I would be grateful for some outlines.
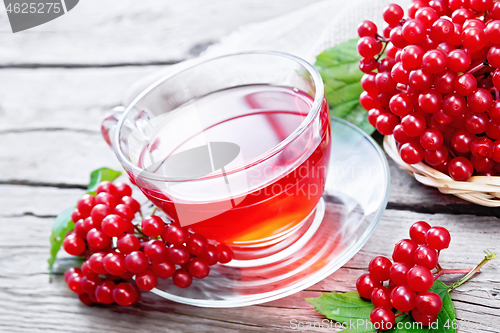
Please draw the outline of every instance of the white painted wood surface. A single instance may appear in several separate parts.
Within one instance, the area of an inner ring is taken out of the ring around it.
[[[419,184],[391,163],[392,185],[388,208],[373,236],[358,254],[340,270],[307,290],[274,302],[237,309],[202,309],[170,302],[146,292],[140,304],[131,308],[109,307],[85,307],[66,287],[61,276],[57,276],[52,284],[48,283],[46,258],[49,250],[49,236],[54,217],[81,196],[91,170],[100,166],[119,167],[115,157],[99,135],[100,119],[106,111],[119,104],[128,87],[139,78],[166,66],[147,66],[155,62],[166,63],[193,56],[190,50],[200,48],[199,43],[213,42],[243,24],[265,20],[312,2],[304,0],[256,1],[243,0],[231,1],[99,1],[85,0],[65,17],[21,34],[11,35],[4,12],[0,12],[0,162],[0,218],[2,229],[0,233],[0,332],[270,332],[291,330],[290,320],[319,323],[322,319],[302,298],[319,296],[319,291],[348,291],[354,289],[356,277],[365,272],[370,258],[380,254],[390,256],[394,242],[407,236],[408,227],[418,219],[448,227],[453,235],[452,247],[442,253],[442,264],[448,268],[470,268],[482,259],[482,250],[489,249],[500,254],[499,242],[500,224],[498,210],[478,207]],[[478,276],[451,294],[455,302],[460,332],[498,332],[500,325],[500,260],[489,263]],[[92,67],[74,69],[75,65],[87,65]],[[121,66],[127,63],[137,63],[141,66]],[[304,330],[322,332],[326,330],[317,328]],[[57,68],[31,68],[36,66]]]

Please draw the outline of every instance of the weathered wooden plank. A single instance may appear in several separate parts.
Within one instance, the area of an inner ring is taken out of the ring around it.
[[[13,69],[1,71],[0,90],[0,132],[34,129],[56,129],[60,128],[83,129],[97,132],[100,128],[100,122],[104,114],[112,108],[120,104],[128,88],[138,79],[155,71],[165,68],[165,66],[145,66],[143,67],[129,67],[77,69],[46,69],[28,70]]]
[[[223,0],[203,1],[205,0],[165,1],[146,0],[138,2],[131,0],[117,2],[112,0],[83,0],[69,13],[55,20],[29,30],[12,34],[6,15],[0,16],[0,58],[0,65],[25,64],[86,64],[141,63],[162,62],[187,58],[198,54],[209,44],[214,42],[242,25],[266,20],[295,10],[321,0],[277,0],[273,1],[257,0],[253,1],[243,0],[227,1]]]
[[[282,299],[261,305],[235,309],[201,309],[173,303],[148,294],[139,306],[124,309],[117,307],[103,309],[99,307],[88,308],[79,304],[78,300],[66,288],[60,275],[52,284],[48,284],[46,260],[48,249],[48,239],[52,219],[29,216],[3,218],[4,225],[9,225],[9,233],[0,233],[0,305],[0,330],[11,332],[21,332],[39,329],[45,329],[58,332],[99,330],[110,329],[117,332],[129,332],[136,331],[147,332],[165,328],[181,332],[199,330],[213,332],[220,328],[220,332],[245,331],[281,331],[290,330],[290,321],[321,323],[322,317],[316,314],[302,298],[307,297],[317,297],[320,291],[346,291],[355,289],[355,279],[365,271],[369,261],[374,255],[385,255],[389,256],[396,241],[407,236],[408,227],[416,220],[426,220],[433,224],[446,226],[452,234],[453,239],[450,249],[442,252],[441,263],[445,268],[463,268],[472,267],[482,259],[481,249],[488,249],[499,252],[497,236],[500,229],[500,220],[494,217],[477,217],[465,215],[425,214],[393,210],[387,210],[374,234],[360,252],[340,270],[307,290]],[[475,278],[452,293],[452,297],[455,301],[460,332],[495,332],[500,325],[499,311],[500,271],[499,262],[492,261]],[[445,279],[449,283],[460,276],[452,276]],[[318,327],[307,331],[320,331],[324,329]]]

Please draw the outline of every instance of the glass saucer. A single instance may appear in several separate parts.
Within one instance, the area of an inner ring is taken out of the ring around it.
[[[215,308],[244,306],[262,303],[285,297],[309,287],[327,277],[341,267],[357,253],[373,233],[386,207],[390,183],[389,167],[385,156],[378,144],[369,136],[358,128],[339,118],[331,117],[332,132],[331,159],[324,194],[315,211],[307,218],[299,237],[286,249],[273,255],[273,260],[232,261],[227,265],[213,265],[209,277],[200,280],[195,279],[190,287],[183,289],[176,288],[171,279],[160,280],[157,288],[151,291],[157,295],[176,302],[197,306]]]

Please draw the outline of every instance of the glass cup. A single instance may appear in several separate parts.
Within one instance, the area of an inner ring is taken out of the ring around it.
[[[321,203],[330,157],[330,119],[322,80],[318,72],[306,61],[291,55],[275,52],[249,52],[193,61],[158,80],[137,96],[127,108],[117,109],[104,120],[102,126],[103,136],[111,146],[130,179],[170,219],[206,237],[210,242],[227,244],[234,250],[236,260],[230,265],[245,266],[272,262],[290,253],[300,238],[310,230],[317,212],[325,207]]]

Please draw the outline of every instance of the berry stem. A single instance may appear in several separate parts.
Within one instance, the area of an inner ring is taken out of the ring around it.
[[[467,73],[472,74],[486,67],[489,67],[489,64],[487,60],[485,60],[485,61],[476,66],[465,73]]]
[[[142,220],[144,220],[144,217],[141,209],[138,211],[140,215]]]
[[[486,255],[482,261],[473,269],[467,273],[464,277],[450,286],[449,287],[450,291],[460,286],[466,282],[471,278],[478,272],[479,272],[482,267],[491,260],[498,258],[495,254],[489,251],[485,251]]]
[[[157,209],[157,207],[155,206],[151,214],[152,215],[154,215],[156,213]]]
[[[383,45],[384,45],[381,51],[376,60],[379,61],[380,57],[381,58],[385,51],[387,47],[388,43],[383,41],[382,40]]]

